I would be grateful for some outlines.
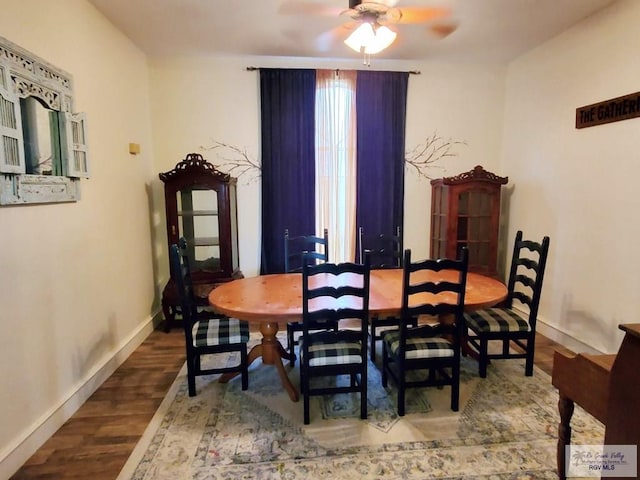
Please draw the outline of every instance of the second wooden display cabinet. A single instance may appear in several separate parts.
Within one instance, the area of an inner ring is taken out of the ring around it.
[[[431,237],[430,254],[431,258],[458,258],[461,248],[467,246],[469,254],[469,271],[497,277],[497,257],[499,237],[501,187],[508,182],[508,177],[501,177],[485,170],[479,165],[473,169],[455,176],[432,180],[431,223]]]

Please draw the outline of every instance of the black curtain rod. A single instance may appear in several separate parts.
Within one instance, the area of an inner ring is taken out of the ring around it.
[[[260,67],[250,66],[246,67],[247,72],[248,71],[251,71],[260,70]],[[407,73],[414,75],[419,75],[422,73],[419,71],[408,71]],[[336,72],[338,72],[341,70],[339,69],[335,69]]]

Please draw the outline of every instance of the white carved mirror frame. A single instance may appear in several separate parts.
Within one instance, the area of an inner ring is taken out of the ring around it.
[[[80,179],[89,177],[86,135],[86,116],[82,113],[73,113],[72,76],[0,36],[0,205],[12,205],[76,201],[80,199]]]

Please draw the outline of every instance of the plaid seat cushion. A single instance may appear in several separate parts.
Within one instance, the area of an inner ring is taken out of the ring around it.
[[[249,326],[247,322],[232,318],[224,318],[222,319],[207,319],[196,322],[192,327],[193,343],[195,347],[213,346],[244,343],[248,342],[249,338]]]
[[[412,336],[409,329],[406,341],[405,359],[441,358],[454,357],[453,345],[446,339],[441,337],[425,337],[417,335]],[[383,333],[383,341],[387,344],[387,348],[390,353],[395,356],[399,355],[400,334],[399,330],[391,330]]]
[[[356,341],[339,340],[334,342],[325,342],[312,339],[309,344],[309,360],[308,364],[312,367],[334,365],[358,364],[362,363],[362,358],[361,354],[362,346],[360,342]],[[301,337],[300,342],[300,349],[301,357],[303,354],[303,340]]]
[[[513,309],[503,308],[489,308],[464,314],[467,326],[476,333],[487,333],[510,332],[520,331],[525,332],[531,330],[528,321],[520,314]]]

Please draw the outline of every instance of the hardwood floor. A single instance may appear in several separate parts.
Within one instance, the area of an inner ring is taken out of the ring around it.
[[[150,421],[185,360],[183,332],[179,328],[167,333],[162,330],[155,330],[143,343],[60,429],[39,449],[11,479],[15,480],[46,479],[58,480],[71,479],[111,480],[115,479]],[[565,348],[538,334],[536,345],[536,365],[549,374],[552,368],[553,354],[556,349],[567,351]]]

